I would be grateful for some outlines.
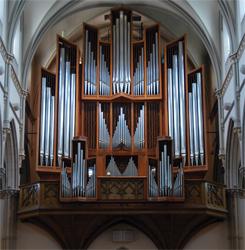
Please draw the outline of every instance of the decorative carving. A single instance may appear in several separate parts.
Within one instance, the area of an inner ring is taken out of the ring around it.
[[[22,208],[26,208],[34,206],[37,206],[39,202],[39,198],[40,184],[38,183],[25,187],[21,188],[21,194],[20,207]]]
[[[101,179],[101,183],[100,198],[103,200],[140,200],[144,199],[144,180],[142,179],[126,178],[128,179],[120,179],[116,178],[118,179]]]
[[[225,199],[224,190],[222,186],[220,186],[210,183],[206,183],[207,190],[207,199],[206,201],[208,206],[211,207],[209,206],[216,208],[224,208],[225,210]]]
[[[44,186],[43,197],[45,205],[52,206],[54,206],[58,204],[59,202],[58,198],[59,196],[59,188],[57,183],[44,183]]]
[[[185,185],[185,193],[186,201],[189,202],[193,203],[198,204],[202,203],[202,191],[200,183],[192,183],[188,185]]]

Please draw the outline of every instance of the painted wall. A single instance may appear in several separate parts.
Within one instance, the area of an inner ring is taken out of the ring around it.
[[[127,249],[142,249],[155,250],[157,249],[153,242],[144,234],[137,229],[128,225],[124,224],[119,224],[115,226],[114,226],[107,230],[97,237],[97,239],[89,246],[88,250],[93,250],[106,249],[108,250],[113,249],[120,249],[120,247],[124,247]],[[133,233],[134,237],[134,240],[130,242],[113,242],[112,238],[113,232],[113,231],[117,231],[115,230],[129,230]]]
[[[218,250],[219,249],[229,249],[229,235],[228,231],[227,222],[217,222],[219,223],[212,224],[204,228],[189,241],[184,248],[184,250],[192,250],[214,249]]]
[[[47,232],[40,228],[32,224],[28,223],[23,223],[19,221],[17,225],[17,242],[16,249],[37,249],[48,250],[46,249],[58,250],[62,249],[60,245],[54,240],[52,236],[50,236]]]

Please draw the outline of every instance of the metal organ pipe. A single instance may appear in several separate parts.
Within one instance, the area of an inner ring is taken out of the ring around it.
[[[172,165],[170,161],[170,156],[168,155],[167,146],[168,145],[164,145],[162,151],[160,151],[159,171],[159,192],[160,196],[171,196],[172,192]]]
[[[194,148],[195,164],[198,165],[199,151],[198,133],[198,122],[197,105],[197,90],[196,83],[192,83],[192,87],[193,103],[193,112],[194,130]]]
[[[52,92],[52,88],[54,88],[54,78],[47,73],[41,73],[43,74],[41,84],[41,90],[40,107],[41,105],[40,112],[40,137],[39,149],[40,165],[52,166],[53,165],[54,153],[54,115],[55,97]]]
[[[76,97],[76,70],[75,72],[76,64],[76,49],[70,46],[63,46],[60,51],[59,79],[58,84],[59,93],[58,120],[58,133],[57,131],[58,139],[58,145],[57,149],[58,161],[59,166],[61,166],[62,157],[71,158],[72,140],[75,134],[75,119]],[[51,131],[51,136],[53,136],[52,133]],[[51,144],[52,148],[54,146]]]
[[[184,161],[183,164],[184,165],[185,165],[186,157],[186,145],[185,122],[185,94],[184,67],[183,47],[183,42],[180,41],[178,44],[178,69],[179,83],[179,87],[180,107],[180,142],[181,156],[182,156]]]
[[[153,32],[155,33],[150,32],[148,33],[147,42],[148,46],[150,53],[149,51],[147,66],[147,94],[150,95],[158,95],[159,93],[159,67],[158,42],[158,32]]]
[[[58,115],[58,127],[59,125],[58,132],[58,163],[60,167],[61,165],[61,160],[63,153],[63,138],[64,118],[64,99],[65,75],[65,48],[61,48],[60,50],[59,73],[59,103],[58,110],[59,108]]]
[[[188,92],[189,98],[189,126],[190,142],[190,160],[192,166],[194,163],[194,128],[193,111],[193,99],[191,91],[189,94]]]
[[[190,133],[189,131],[190,137],[190,160],[193,165],[199,165],[199,164],[203,165],[204,163],[204,146],[203,123],[202,96],[201,74],[201,73],[197,72],[199,73],[195,73],[195,81],[194,79],[189,83],[191,87],[188,94],[189,96],[189,119],[190,127],[189,126]]]
[[[49,142],[50,146],[50,153],[49,151],[50,159],[50,165],[53,165],[54,155],[54,121],[55,105],[55,98],[56,97],[52,96],[52,90],[51,92],[51,98],[50,115],[50,138]]]
[[[49,153],[50,141],[49,143],[50,135],[50,116],[51,100],[51,90],[50,88],[46,88],[46,113],[45,111],[46,117],[46,122],[47,124],[45,136],[45,157],[46,165],[50,164],[49,163]]]
[[[174,147],[175,157],[179,157],[180,155],[180,133],[179,114],[179,95],[178,76],[178,62],[177,55],[173,55],[173,97],[174,115],[173,113],[174,119]]]

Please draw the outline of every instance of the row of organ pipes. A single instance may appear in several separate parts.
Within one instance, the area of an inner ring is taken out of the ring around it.
[[[145,128],[144,130],[145,123],[144,119],[145,115],[144,109],[144,105],[142,105],[140,109],[139,115],[135,131],[134,138],[134,143],[137,149],[142,149],[144,146],[144,142],[145,142],[144,138],[144,134]]]
[[[58,165],[61,167],[62,157],[69,158],[71,157],[72,144],[72,140],[75,134],[75,129],[76,91],[76,48],[71,47],[61,46],[60,48],[58,85],[58,128],[57,132],[58,136],[58,147],[57,151],[58,155]]]
[[[203,165],[204,163],[204,148],[203,125],[203,119],[202,96],[201,73],[197,72],[194,76],[194,79],[190,79],[189,83],[188,99],[189,97],[189,127],[190,149],[190,161],[191,165],[199,165],[199,164]]]
[[[144,93],[144,50],[143,46],[136,46],[135,44],[134,55],[134,56],[136,59],[134,67],[133,84],[133,91],[134,95],[138,96],[139,95],[143,95]]]
[[[125,93],[130,94],[130,90],[131,86],[130,85],[131,81],[130,72],[130,59],[131,27],[130,16],[122,10],[113,19],[112,31],[113,61],[112,83],[113,87],[113,94],[121,93]]]
[[[112,33],[111,37],[112,41],[112,55],[110,55],[110,44],[100,43],[99,46],[99,95],[104,96],[108,96],[111,94],[118,94],[120,93],[131,94],[131,44],[132,40],[131,35],[131,14],[122,10],[113,14],[112,15]],[[160,95],[160,81],[159,58],[159,36],[158,27],[156,27],[147,29],[146,34],[146,56],[144,50],[144,43],[134,46],[133,56],[136,57],[134,62],[133,79],[132,84],[133,94],[137,96],[144,94],[144,87],[146,83],[147,95]],[[97,53],[98,33],[96,29],[85,24],[84,67],[84,96],[96,95],[97,91]],[[110,88],[110,79],[111,75],[110,68],[110,56],[112,56],[112,92]],[[147,60],[146,67],[146,81],[145,78],[145,69],[144,64],[145,56]]]
[[[102,148],[108,148],[109,146],[110,141],[110,137],[108,127],[106,121],[106,119],[104,117],[104,112],[103,112],[101,107],[101,103],[99,103],[99,147]]]
[[[173,164],[171,158],[171,157],[168,153],[167,145],[165,143],[164,148],[160,150],[160,154],[159,165],[158,163],[159,169],[157,173],[157,164],[151,164],[150,160],[149,162],[148,173],[149,178],[148,185],[148,189],[149,197],[172,197],[170,196],[179,197],[183,197],[184,193],[184,178],[183,165],[182,161],[177,169],[177,173],[175,179],[173,177]]]
[[[146,45],[148,49],[147,52],[147,69],[146,67],[147,75],[147,82],[146,80],[147,94],[150,95],[158,95],[160,90],[159,85],[160,82],[159,77],[159,57],[158,36],[158,32],[153,29],[146,32]]]
[[[68,174],[63,161],[61,176],[61,197],[95,197],[96,195],[96,167],[94,163],[92,166],[87,166],[87,161],[85,158],[85,153],[83,148],[82,150],[81,144],[79,141],[77,144],[77,152],[74,156],[74,161],[72,161],[72,167],[71,182],[69,179]]]
[[[55,105],[55,76],[43,70],[42,72],[41,91],[41,96],[40,119],[40,142],[39,159],[40,165],[52,166],[54,164],[53,159],[54,161],[54,127]]]
[[[186,159],[186,128],[185,124],[186,120],[185,111],[186,113],[185,106],[185,68],[183,50],[184,49],[183,45],[183,41],[179,41],[177,46],[168,49],[168,53],[167,57],[168,61],[167,78],[168,96],[168,121],[169,137],[173,138],[174,148],[174,154],[175,158],[183,157],[183,165],[185,165]]]
[[[123,107],[120,107],[120,111],[117,122],[115,130],[113,136],[112,140],[112,144],[113,148],[115,148],[119,146],[123,146],[129,148],[131,147],[131,137],[129,128],[127,124],[127,122],[124,111],[123,112]]]
[[[107,167],[106,170],[106,175],[109,176],[138,176],[138,172],[137,167],[135,163],[135,161],[132,156],[129,159],[126,167],[122,174],[118,167],[115,158],[112,156],[111,156]]]
[[[100,45],[100,86],[99,90],[100,95],[105,96],[109,96],[110,94],[110,46],[108,45]]]
[[[95,95],[96,93],[96,83],[97,79],[96,75],[97,71],[97,43],[97,31],[87,26],[85,28],[85,33],[84,62],[84,94],[87,95]]]

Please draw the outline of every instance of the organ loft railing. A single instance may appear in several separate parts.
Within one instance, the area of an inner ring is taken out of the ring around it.
[[[83,50],[61,37],[57,36],[56,75],[43,68],[41,72],[40,103],[38,124],[37,171],[41,178],[60,178],[60,200],[66,202],[77,200],[81,201],[93,199],[98,200],[184,200],[184,176],[191,177],[203,177],[207,169],[207,149],[205,96],[203,67],[194,70],[187,74],[187,45],[185,36],[168,44],[161,35],[157,24],[146,28],[141,21],[141,17],[125,9],[111,10],[109,17],[110,23],[106,35],[97,28],[84,23],[83,34]]]

